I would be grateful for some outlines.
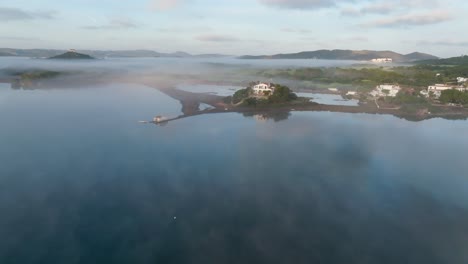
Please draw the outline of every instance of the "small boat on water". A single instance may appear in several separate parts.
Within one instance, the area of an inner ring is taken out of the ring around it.
[[[162,116],[158,115],[159,116],[155,116],[153,119],[154,124],[155,123],[159,123],[163,122],[168,118],[166,118]]]

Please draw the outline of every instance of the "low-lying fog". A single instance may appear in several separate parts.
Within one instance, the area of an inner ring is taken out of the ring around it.
[[[43,70],[63,72],[68,73],[58,78],[63,81],[60,85],[70,85],[76,83],[96,80],[110,82],[131,82],[149,78],[154,82],[158,81],[165,85],[175,85],[186,82],[197,83],[205,83],[246,86],[249,82],[258,80],[283,83],[290,85],[294,90],[294,83],[289,80],[273,79],[267,79],[261,76],[256,76],[257,70],[274,69],[281,69],[301,67],[344,67],[359,63],[355,61],[321,60],[245,60],[232,57],[216,58],[116,58],[89,60],[76,60],[72,61],[40,59],[16,57],[1,57],[0,62],[0,77],[5,78],[15,73],[34,70]]]

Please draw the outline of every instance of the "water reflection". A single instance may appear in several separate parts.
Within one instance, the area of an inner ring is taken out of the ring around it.
[[[185,91],[197,93],[208,93],[215,94],[221,96],[230,96],[234,94],[237,90],[245,88],[243,87],[237,86],[219,85],[204,85],[198,84],[200,85],[179,85],[175,88]]]
[[[140,117],[163,112],[180,113],[180,104],[156,90],[138,86],[113,86],[105,88],[43,91],[15,91],[2,88],[0,95],[8,98],[0,106],[0,215],[0,263],[323,263],[467,263],[468,224],[467,179],[463,172],[468,170],[465,155],[468,143],[464,138],[468,128],[468,122],[437,119],[413,124],[390,116],[295,112],[279,117],[261,114],[280,122],[257,122],[245,114],[232,113],[194,116],[161,129],[135,123]]]
[[[273,111],[267,112],[263,112],[259,111],[261,112],[249,113],[251,112],[243,113],[243,116],[248,117],[253,117],[255,120],[264,122],[269,120],[273,120],[274,122],[278,122],[286,120],[290,117],[291,113],[290,112],[282,111],[277,112]]]

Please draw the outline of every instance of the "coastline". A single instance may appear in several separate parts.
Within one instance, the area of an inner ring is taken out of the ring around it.
[[[422,109],[413,113],[406,113],[400,108],[386,108],[378,107],[374,104],[361,104],[357,106],[333,105],[328,105],[311,102],[304,102],[294,101],[287,103],[275,104],[263,106],[237,106],[223,102],[224,97],[216,95],[203,93],[196,93],[180,90],[172,86],[161,86],[152,82],[145,81],[139,83],[156,89],[176,100],[182,104],[182,109],[183,115],[173,118],[167,119],[161,122],[151,122],[154,123],[165,123],[188,117],[205,114],[228,113],[257,114],[281,114],[292,112],[333,112],[359,114],[392,115],[410,121],[421,121],[434,118],[457,119],[468,120],[468,109],[457,107],[444,106],[438,107],[443,111],[436,113],[431,113],[426,109]],[[197,110],[200,103],[208,104],[214,107],[212,109],[202,110]]]
[[[333,112],[357,114],[371,114],[390,115],[410,121],[421,121],[429,119],[438,118],[464,120],[468,119],[468,109],[462,107],[443,105],[431,106],[438,111],[430,111],[427,106],[419,108],[413,109],[413,112],[405,112],[401,106],[391,108],[379,107],[372,102],[356,106],[334,105],[321,104],[313,102],[306,102],[298,100],[286,103],[258,106],[238,106],[230,104],[224,102],[225,97],[209,93],[197,93],[181,90],[176,88],[177,84],[176,82],[145,76],[140,76],[140,78],[117,78],[112,80],[112,82],[129,83],[134,83],[144,85],[156,89],[181,103],[182,107],[182,115],[164,120],[164,123],[194,116],[205,114],[228,113],[257,114],[265,114],[269,115],[280,114],[286,114],[290,112]],[[102,79],[98,78],[89,80],[88,82],[103,84],[102,83],[110,82]],[[206,104],[212,106],[212,108],[203,110],[199,109],[200,104]],[[6,83],[15,81],[15,78],[3,78],[2,81]],[[328,91],[322,91],[323,94],[339,94]],[[319,93],[317,90],[306,90],[308,92]],[[58,84],[52,82],[53,86]]]

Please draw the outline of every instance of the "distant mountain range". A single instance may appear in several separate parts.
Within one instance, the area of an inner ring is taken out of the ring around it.
[[[314,59],[337,60],[347,60],[368,61],[373,59],[382,58],[391,58],[395,62],[409,62],[423,60],[438,59],[438,57],[428,54],[416,52],[404,55],[391,51],[379,51],[363,50],[359,51],[355,50],[318,50],[316,51],[306,51],[297,53],[283,54],[270,55],[252,56],[243,56],[238,58],[245,59]]]
[[[337,60],[348,60],[367,61],[378,58],[391,58],[395,62],[410,62],[426,60],[436,60],[440,58],[429,54],[416,52],[404,55],[392,51],[350,50],[318,50],[316,51],[307,51],[295,53],[270,55],[250,56],[249,55],[237,57],[241,59],[314,59]],[[208,54],[194,55],[184,52],[165,53],[149,50],[86,50],[77,50],[77,52],[91,56],[95,58],[119,58],[148,58],[153,57],[176,58],[204,58],[227,57],[230,55],[214,54]],[[0,48],[0,56],[11,56],[41,58],[49,58],[68,52],[65,50],[43,49],[22,49]]]
[[[193,55],[185,52],[163,53],[158,52],[150,50],[124,50],[114,51],[110,50],[106,51],[96,50],[76,50],[80,53],[89,55],[96,58],[116,57],[125,58],[134,58],[157,57],[187,58],[192,57],[199,58],[210,57],[225,57],[230,55],[214,54],[207,54]],[[14,56],[23,57],[44,58],[48,58],[60,55],[67,52],[67,50],[41,49],[22,49],[0,48],[0,56]]]

